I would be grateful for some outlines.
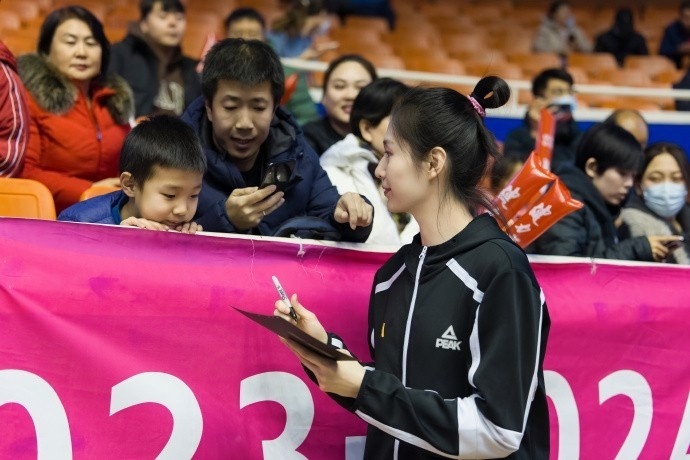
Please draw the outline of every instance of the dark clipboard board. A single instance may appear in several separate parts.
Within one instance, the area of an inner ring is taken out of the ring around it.
[[[233,306],[235,310],[257,323],[275,333],[281,337],[291,340],[326,358],[337,360],[356,360],[356,358],[341,352],[333,346],[325,344],[309,335],[290,322],[276,316],[259,314],[246,311]]]

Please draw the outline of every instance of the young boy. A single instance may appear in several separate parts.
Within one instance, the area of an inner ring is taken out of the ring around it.
[[[75,204],[60,213],[58,220],[130,226],[156,230],[174,230],[185,233],[193,233],[203,230],[201,226],[191,221],[196,211],[206,165],[206,159],[197,136],[189,126],[176,117],[165,115],[160,115],[141,122],[129,133],[123,146],[120,161],[120,178],[122,189],[108,194],[95,197]]]
[[[258,40],[226,39],[214,45],[206,56],[202,77],[203,96],[192,103],[181,118],[198,133],[210,166],[204,176],[204,186],[199,201],[197,220],[208,231],[232,233],[248,233],[271,236],[285,236],[296,235],[313,238],[325,233],[346,241],[364,242],[371,231],[373,208],[357,193],[346,193],[340,196],[319,163],[319,158],[306,142],[293,117],[278,105],[284,90],[284,74],[279,58],[269,45]],[[285,174],[282,184],[260,187],[272,164]]]

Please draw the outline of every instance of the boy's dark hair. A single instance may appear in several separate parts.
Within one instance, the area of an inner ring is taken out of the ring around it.
[[[183,3],[179,0],[141,0],[139,5],[140,13],[140,19],[143,20],[146,18],[153,9],[156,3],[161,3],[162,11],[168,12],[185,13],[185,7]]]
[[[253,20],[257,22],[261,25],[262,30],[266,30],[266,23],[264,18],[260,12],[253,8],[249,7],[240,7],[235,9],[225,18],[224,23],[224,31],[228,31],[227,30],[231,24],[239,20],[245,19],[249,19]]]
[[[323,85],[322,87],[325,92],[329,82],[332,72],[341,64],[347,62],[356,62],[363,66],[369,74],[373,82],[378,76],[375,66],[369,61],[359,54],[345,54],[336,58],[330,62],[324,74]]]
[[[228,38],[220,41],[211,48],[205,58],[205,63],[201,76],[202,92],[207,102],[212,101],[217,89],[219,80],[236,81],[244,85],[252,87],[267,81],[270,82],[272,94],[275,106],[279,104],[285,89],[285,78],[283,68],[279,58],[271,46],[266,43],[256,40],[246,40],[239,38]]]
[[[110,43],[105,35],[102,23],[95,15],[85,8],[80,6],[66,6],[55,10],[46,16],[41,26],[38,39],[37,48],[38,53],[44,55],[48,55],[52,44],[57,27],[69,19],[77,19],[85,23],[89,28],[94,38],[99,44],[101,48],[101,57],[100,76],[105,75],[109,63],[110,47]]]
[[[486,128],[483,118],[469,98],[450,88],[434,87],[413,87],[404,93],[392,110],[390,129],[396,141],[409,148],[414,164],[420,167],[427,160],[429,152],[435,147],[441,147],[446,151],[448,168],[447,180],[448,190],[472,211],[476,212],[482,207],[493,211],[500,220],[501,216],[478,185],[484,176],[490,156],[495,158],[499,155],[498,146],[491,132]],[[486,76],[479,81],[470,95],[482,109],[495,108],[505,105],[510,96],[510,89],[504,80],[495,76]]]
[[[170,168],[193,172],[204,173],[207,165],[206,158],[198,136],[190,126],[177,117],[169,115],[158,115],[142,121],[132,129],[125,139],[120,158],[120,172],[129,172],[137,185],[141,186],[151,177],[154,167]]]
[[[559,80],[567,82],[570,87],[572,87],[574,83],[573,77],[565,70],[560,68],[549,68],[540,72],[532,81],[532,94],[536,97],[542,97],[548,85],[548,82],[553,79]]]
[[[600,123],[589,128],[583,137],[576,151],[575,166],[584,172],[587,159],[592,158],[597,161],[597,174],[602,174],[608,169],[613,168],[623,171],[632,171],[637,172],[642,156],[642,148],[632,134],[618,125],[610,123]]]
[[[378,126],[381,121],[391,113],[394,103],[409,89],[407,85],[397,80],[389,78],[380,78],[373,81],[361,89],[354,101],[350,116],[350,122],[352,131],[357,137],[362,138],[361,130],[359,125],[361,120],[365,120],[369,122],[374,126]]]

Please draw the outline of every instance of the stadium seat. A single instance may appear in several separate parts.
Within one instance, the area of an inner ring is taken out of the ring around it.
[[[457,75],[464,75],[466,72],[464,65],[456,59],[440,57],[418,57],[414,58],[404,58],[405,65],[408,70]]]
[[[119,187],[101,186],[92,186],[83,192],[80,197],[80,202],[91,198],[109,193],[116,191],[121,189]]]
[[[52,220],[56,220],[56,213],[52,194],[46,186],[35,180],[19,178],[0,178],[0,216],[13,217],[38,218]]]
[[[630,109],[642,111],[658,111],[662,110],[662,107],[652,99],[630,98],[624,98],[621,97],[613,99],[605,101],[600,104],[600,107],[614,109]]]
[[[651,55],[641,56],[631,55],[626,57],[624,64],[624,68],[629,69],[641,69],[645,71],[653,78],[658,74],[667,71],[676,69],[675,65],[671,60],[664,56],[660,55]]]
[[[375,31],[383,33],[389,30],[388,21],[382,17],[348,15],[345,19],[343,26],[345,28],[357,28]]]
[[[605,68],[600,70],[593,70],[590,75],[594,74],[596,79],[603,84],[608,84],[616,86],[624,86],[647,87],[652,86],[652,81],[649,73],[642,69],[625,69],[615,68],[611,69]]]
[[[0,15],[4,15],[10,13],[16,13],[22,22],[29,21],[36,18],[40,15],[41,11],[39,4],[31,0],[25,0],[21,1],[7,2],[0,3]]]
[[[467,70],[468,74],[473,76],[482,77],[488,75],[495,75],[507,80],[520,80],[524,78],[523,75],[522,70],[518,65],[498,60],[493,62],[489,62],[484,60],[464,60],[462,62]]]
[[[617,69],[618,67],[617,61],[613,55],[609,53],[571,53],[567,58],[568,66],[580,67],[581,68],[586,69],[590,77],[596,77],[596,74],[601,71],[607,69]]]
[[[22,28],[20,16],[17,13],[12,11],[2,10],[0,13],[0,29],[4,32],[10,30],[16,30]]]
[[[561,58],[555,53],[506,53],[505,53],[509,61],[520,66],[525,77],[530,80],[541,71],[548,68],[561,67]]]

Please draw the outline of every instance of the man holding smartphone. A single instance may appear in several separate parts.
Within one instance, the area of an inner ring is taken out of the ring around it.
[[[310,228],[319,233],[326,227],[334,230],[343,241],[364,242],[371,231],[374,208],[358,194],[348,193],[340,196],[319,163],[318,157],[304,139],[302,132],[291,115],[279,106],[284,89],[284,74],[280,60],[270,46],[258,40],[226,39],[216,43],[206,56],[201,78],[203,95],[193,102],[181,118],[193,127],[200,137],[206,153],[208,165],[195,219],[206,231],[276,235],[289,223],[296,222],[295,227],[305,226],[301,235],[309,235]]]
[[[573,113],[576,103],[573,93],[573,77],[566,71],[559,68],[550,68],[542,71],[532,80],[532,91],[533,99],[528,107],[523,124],[506,135],[504,146],[505,154],[525,160],[534,149],[541,110],[546,107],[554,113],[556,123],[552,168],[558,167],[561,163],[574,164],[575,152],[582,135],[573,117]]]

